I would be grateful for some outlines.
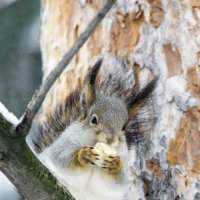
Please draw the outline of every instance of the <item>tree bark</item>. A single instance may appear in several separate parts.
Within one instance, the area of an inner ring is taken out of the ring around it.
[[[200,132],[199,128],[200,110],[200,74],[199,69],[200,61],[199,57],[200,47],[200,19],[199,15],[200,4],[198,0],[179,1],[179,0],[167,1],[155,0],[139,1],[131,0],[119,1],[78,53],[69,66],[60,76],[48,94],[43,104],[42,111],[37,117],[36,122],[45,120],[56,106],[65,99],[69,92],[82,84],[84,75],[89,67],[100,57],[104,58],[105,65],[103,73],[108,73],[111,66],[119,65],[132,67],[135,62],[139,67],[139,81],[140,85],[152,77],[152,74],[160,74],[160,81],[157,91],[157,102],[156,111],[159,115],[155,130],[150,133],[151,141],[145,147],[141,145],[135,146],[130,153],[130,166],[133,170],[133,186],[131,192],[136,199],[198,199],[200,184],[199,178],[200,172]],[[72,0],[66,1],[42,0],[41,48],[42,48],[44,80],[55,67],[83,30],[105,1],[94,0],[90,1],[86,0]]]
[[[73,198],[67,191],[67,190],[62,188],[62,186],[57,185],[57,181],[53,176],[48,170],[35,156],[26,143],[25,138],[21,137],[16,139],[11,136],[11,132],[13,131],[13,125],[6,121],[4,117],[0,113],[0,169],[12,182],[17,188],[24,199],[32,200],[47,199],[52,200],[57,199],[61,199],[72,200]]]

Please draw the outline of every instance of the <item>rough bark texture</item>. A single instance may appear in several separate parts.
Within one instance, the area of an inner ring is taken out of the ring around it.
[[[63,188],[57,185],[57,181],[49,171],[40,162],[34,155],[31,151],[26,143],[25,138],[20,138],[16,139],[11,136],[11,132],[13,128],[11,124],[3,118],[0,112],[0,169],[12,182],[17,188],[24,199],[30,200],[49,199],[49,200],[60,199],[72,200],[73,199],[70,194],[68,194],[66,190],[63,190]]]
[[[133,172],[133,186],[131,190],[134,199],[199,199],[200,193],[200,113],[200,73],[199,69],[200,61],[200,4],[198,0],[185,0],[181,1],[177,0],[166,1],[156,0],[119,0],[88,41],[78,53],[69,66],[62,74],[56,82],[46,98],[43,107],[42,112],[37,119],[41,121],[45,119],[56,105],[64,100],[71,90],[80,85],[83,80],[83,76],[89,67],[100,57],[104,57],[104,63],[108,66],[104,70],[105,74],[111,65],[117,65],[119,60],[130,66],[135,62],[140,66],[140,73],[139,80],[141,84],[152,76],[150,72],[159,73],[161,78],[157,91],[157,110],[159,117],[155,130],[151,133],[151,143],[147,144],[148,148],[147,153],[141,153],[145,148],[140,145],[135,147],[130,153],[130,166]],[[64,54],[71,47],[73,43],[102,5],[104,1],[94,0],[61,0],[57,1],[51,0],[42,0],[41,48],[42,47],[44,79],[62,58]]]

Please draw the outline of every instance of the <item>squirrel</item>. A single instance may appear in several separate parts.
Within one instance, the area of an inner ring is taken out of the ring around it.
[[[140,109],[150,97],[156,86],[158,76],[155,77],[140,90],[135,85],[127,89],[127,79],[115,80],[116,76],[109,75],[107,79],[103,82],[99,83],[97,77],[103,61],[99,60],[89,71],[85,76],[82,87],[72,92],[67,98],[64,104],[57,108],[47,122],[39,126],[38,130],[40,133],[37,139],[33,140],[39,158],[61,182],[77,200],[122,200],[127,199],[126,195],[128,191],[128,178],[130,174],[128,163],[129,148],[131,129],[133,129],[134,119]],[[95,147],[96,144],[103,145],[101,150]],[[113,148],[115,152],[109,153]],[[107,147],[108,149],[107,153],[104,152]]]

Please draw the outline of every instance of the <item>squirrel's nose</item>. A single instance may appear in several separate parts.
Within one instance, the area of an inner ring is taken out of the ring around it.
[[[108,144],[112,147],[118,147],[119,143],[119,141],[118,137],[117,137],[113,135],[111,135],[113,136],[108,139]]]
[[[106,137],[107,144],[111,145],[113,141],[113,135],[110,135]]]
[[[112,138],[108,138],[107,141],[108,144],[111,145],[113,140]]]

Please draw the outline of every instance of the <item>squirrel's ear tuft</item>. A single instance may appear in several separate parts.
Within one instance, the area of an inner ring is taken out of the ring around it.
[[[85,77],[83,85],[83,88],[81,98],[81,103],[83,107],[87,107],[92,105],[94,102],[96,98],[95,83],[98,72],[101,66],[103,60],[101,59],[96,62],[96,63],[89,71]]]
[[[127,99],[127,106],[129,114],[129,116],[131,116],[137,113],[138,111],[148,99],[156,87],[159,77],[160,76],[155,76],[150,82],[135,94]]]

